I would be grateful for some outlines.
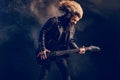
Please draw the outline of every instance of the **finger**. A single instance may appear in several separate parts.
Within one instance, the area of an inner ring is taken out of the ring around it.
[[[43,54],[42,57],[43,60],[47,59],[45,58],[45,54]]]
[[[44,54],[39,55],[41,56],[41,59],[44,59]]]
[[[44,54],[42,57],[43,60],[45,60]]]
[[[82,51],[82,54],[86,53],[84,52],[86,51]]]
[[[84,45],[81,47],[84,49],[86,49]]]
[[[81,54],[84,54],[86,52],[82,51]]]
[[[44,54],[43,57],[44,60],[47,58]]]
[[[47,50],[47,52],[52,52],[49,50]]]
[[[44,55],[45,59],[47,59],[47,55],[46,54]]]
[[[82,50],[78,53],[83,54],[86,52]]]
[[[41,57],[40,55],[41,61],[43,59],[42,55]]]

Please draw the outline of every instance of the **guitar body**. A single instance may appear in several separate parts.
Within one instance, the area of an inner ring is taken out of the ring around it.
[[[48,58],[44,60],[40,58],[36,57],[37,63],[41,65],[48,64],[50,61],[50,59]]]
[[[55,58],[55,52],[46,53],[47,57],[48,58],[44,60],[40,58],[40,55],[39,57],[37,56],[39,53],[38,49],[36,52],[36,59],[38,64],[42,65],[47,64],[54,58]]]

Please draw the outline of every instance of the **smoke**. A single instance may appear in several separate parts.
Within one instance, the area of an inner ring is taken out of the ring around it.
[[[47,19],[53,16],[58,16],[62,14],[58,9],[58,4],[60,0],[1,0],[0,3],[0,11],[5,11],[4,13],[0,12],[0,46],[2,51],[0,53],[5,55],[5,57],[8,56],[6,59],[8,59],[8,63],[6,60],[6,67],[11,66],[15,67],[16,68],[20,68],[16,71],[22,71],[24,70],[26,76],[32,77],[36,77],[37,73],[39,73],[39,70],[34,69],[38,69],[35,64],[33,67],[31,62],[35,63],[34,57],[33,48],[35,49],[35,47],[33,44],[37,45],[38,33],[41,26]],[[108,48],[107,43],[112,44],[109,40],[115,41],[117,43],[114,38],[112,40],[111,36],[116,33],[112,33],[116,26],[106,24],[105,20],[104,19],[108,18],[108,21],[111,21],[113,25],[115,21],[118,25],[119,24],[120,19],[119,12],[120,8],[119,3],[120,0],[74,0],[80,3],[83,9],[84,13],[82,20],[76,25],[78,26],[80,25],[79,29],[83,32],[86,28],[90,29],[86,31],[85,35],[81,34],[77,34],[79,42],[81,41],[89,43],[83,36],[89,37],[88,41],[90,41],[92,37],[90,36],[89,35],[90,31],[95,31],[95,28],[101,29],[97,31],[92,33],[98,34],[97,33],[104,34],[99,36],[98,44],[100,42],[101,46],[103,43]],[[95,70],[96,66],[94,61],[92,61],[91,57],[95,58],[92,56],[80,56],[72,55],[70,59],[71,66],[70,67],[74,69],[72,69],[73,75],[77,75],[78,76],[83,74],[81,73],[88,73],[88,71],[90,71]],[[98,72],[102,73],[106,71],[105,74],[108,74],[108,72],[113,73],[108,70],[110,69],[106,70],[108,68],[102,68],[103,72],[101,72],[99,69]],[[108,67],[108,65],[103,63],[106,63],[100,59],[101,63],[100,67]],[[114,57],[107,56],[107,59],[105,55],[105,59],[104,57],[101,57],[105,60],[106,60],[110,57],[111,58],[107,61],[115,62],[110,59]],[[95,73],[89,74],[90,76],[95,75],[96,75],[97,71]],[[34,74],[31,70],[35,70]],[[3,60],[3,65],[5,62],[3,58]],[[22,65],[25,65],[22,67],[18,67]],[[29,73],[26,73],[28,69]],[[80,76],[79,78],[74,80],[79,80]],[[113,54],[111,54],[115,56],[117,55]],[[87,75],[88,79],[90,77]],[[32,78],[28,80],[33,80]],[[19,77],[21,77],[21,73]],[[32,76],[28,76],[31,74]],[[94,79],[92,80],[96,80],[98,79]],[[19,73],[17,72],[14,74]],[[98,21],[98,23],[95,22]],[[96,24],[96,26],[93,25]],[[94,28],[91,27],[94,26]],[[96,42],[95,42],[93,43],[98,43]],[[108,53],[113,53],[111,52],[110,52]],[[23,79],[21,80],[26,80],[24,79]],[[103,19],[100,18],[102,17]],[[97,37],[96,35],[95,38]],[[105,36],[103,37],[100,36]],[[107,41],[105,42],[102,41]],[[109,50],[112,48],[108,49]],[[112,65],[111,63],[110,66]]]
[[[51,0],[53,1],[49,0],[33,0],[30,5],[30,9],[32,14],[34,15],[32,16],[35,16],[42,25],[46,20],[47,19],[54,16],[58,16],[62,14],[58,9],[57,6],[59,2],[59,0]]]
[[[31,13],[32,16],[36,18],[39,23],[43,25],[47,19],[55,16],[59,16],[63,14],[63,13],[59,11],[58,6],[60,1],[63,1],[61,0],[51,0],[53,1],[49,0],[32,0],[30,3],[29,9]],[[34,41],[36,46],[37,46],[37,42],[38,36],[35,35],[38,35],[37,31],[38,33],[38,28],[35,29],[35,27],[31,32],[30,36],[31,34]]]
[[[8,27],[9,26],[4,26],[4,28],[1,24],[0,29],[0,34],[1,32],[0,37],[0,45],[3,44],[11,39],[11,37],[13,37],[15,33],[18,33],[19,32],[18,28],[14,25],[12,25]]]
[[[8,39],[9,41],[9,36],[7,36],[7,33],[8,29],[1,29],[0,32],[1,32],[0,37],[0,45],[7,41]]]

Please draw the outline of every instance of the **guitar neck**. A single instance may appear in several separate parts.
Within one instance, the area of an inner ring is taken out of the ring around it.
[[[75,49],[65,50],[59,51],[55,51],[56,56],[57,55],[61,55],[73,53],[79,52],[79,48]]]
[[[55,55],[62,55],[66,54],[75,53],[80,51],[80,48],[75,49],[65,50],[59,51],[55,51]],[[89,50],[89,47],[85,47],[86,50]]]
[[[79,52],[81,48],[76,48],[78,49],[72,49],[59,51],[55,51],[54,54],[58,56],[66,54],[69,54]],[[88,47],[84,47],[86,51],[100,51],[100,48],[96,46],[92,46]]]

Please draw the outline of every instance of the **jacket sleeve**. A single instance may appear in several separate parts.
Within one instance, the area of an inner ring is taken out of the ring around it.
[[[45,41],[46,34],[47,32],[52,29],[54,23],[55,23],[54,19],[56,18],[51,18],[47,21],[46,22],[43,26],[42,26],[39,34],[38,45],[39,51],[44,51],[46,49],[45,44],[46,39]]]
[[[74,38],[75,28],[71,33],[70,31],[70,37],[69,46],[72,50],[73,49],[79,48],[76,43]]]
[[[72,49],[74,49],[79,48],[75,42],[74,38],[73,40],[72,38],[69,43],[69,47]]]

